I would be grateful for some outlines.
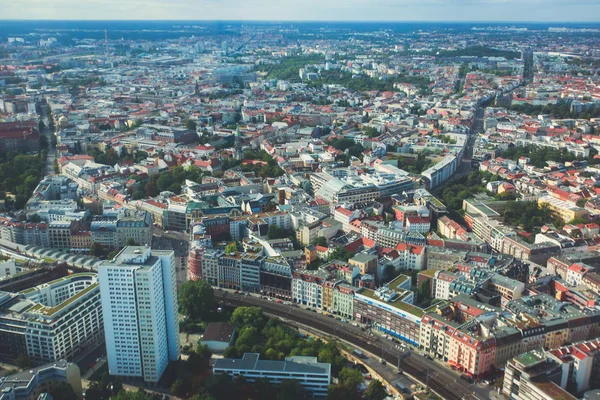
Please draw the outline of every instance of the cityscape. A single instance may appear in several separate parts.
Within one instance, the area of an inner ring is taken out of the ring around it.
[[[593,3],[581,21],[557,22],[571,18],[573,10],[551,0],[538,21],[495,21],[520,7],[512,0],[471,5],[450,0],[434,12],[438,2],[407,2],[405,19],[396,23],[385,13],[397,6],[384,4],[360,15],[361,6],[352,3],[332,18],[335,2],[323,5],[323,14],[305,21],[292,20],[319,13],[319,4],[294,5],[260,0],[232,13],[249,12],[238,20],[220,19],[226,5],[206,4],[205,20],[194,20],[198,10],[180,14],[188,2],[175,0],[171,11],[150,1],[137,20],[125,20],[116,10],[140,5],[138,1],[90,1],[89,10],[68,0],[57,0],[55,7],[26,0],[6,7],[0,31],[0,400],[298,400],[302,399],[535,400],[600,400],[600,23],[588,21],[600,7]],[[486,17],[477,13],[496,10],[505,3],[506,11]],[[570,8],[587,6],[575,0]]]

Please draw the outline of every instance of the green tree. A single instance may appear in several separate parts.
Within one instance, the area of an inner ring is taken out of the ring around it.
[[[114,381],[112,385],[112,390],[114,394],[117,394],[123,390],[124,390],[123,387],[120,377],[117,376]]]
[[[338,260],[347,261],[354,256],[354,253],[347,250],[343,247],[338,247],[330,254],[329,259],[332,260]]]
[[[225,248],[225,253],[227,254],[234,253],[238,251],[237,246],[235,242],[231,242],[227,244]]]
[[[351,368],[343,368],[339,375],[339,379],[342,384],[347,387],[352,389],[357,388],[360,383],[362,383],[363,379],[362,373],[359,370]]]
[[[186,128],[190,130],[196,131],[197,127],[197,123],[194,121],[190,119],[189,118],[186,122]]]
[[[114,400],[150,400],[150,396],[142,389],[141,388],[136,391],[127,391],[123,390],[118,393],[114,398]],[[86,400],[87,400],[88,396],[86,391]]]
[[[365,395],[366,399],[371,400],[383,400],[388,397],[388,396],[382,382],[374,378],[369,384],[366,391],[365,390]]]
[[[158,193],[158,191],[156,185],[152,182],[148,182],[144,187],[144,193],[149,197],[155,197]]]
[[[430,289],[431,281],[430,279],[425,279],[419,286],[417,292],[417,300],[419,303],[424,302],[431,300],[431,293]]]
[[[184,282],[179,288],[178,295],[178,300],[181,312],[189,318],[194,319],[201,319],[214,305],[214,295],[212,287],[204,280],[189,281]]]
[[[277,400],[299,400],[304,399],[305,395],[305,391],[303,387],[298,380],[291,379],[289,380],[285,380],[280,383],[278,390]]]
[[[324,237],[320,236],[321,237],[317,237],[317,239],[315,241],[315,245],[324,246],[322,247],[326,247],[328,246],[327,241],[328,240]]]
[[[237,307],[232,314],[231,318],[231,322],[238,328],[247,326],[254,327],[260,330],[264,326],[266,322],[262,310],[258,307]]]
[[[48,141],[47,136],[43,134],[41,134],[39,140],[39,148],[43,150],[46,149],[48,149],[49,144]]]
[[[15,362],[16,366],[20,368],[21,370],[25,370],[31,366],[31,362],[29,358],[26,354],[21,354],[16,358]]]
[[[186,384],[183,379],[179,378],[172,384],[171,388],[171,392],[176,396],[181,397],[186,393]]]
[[[100,257],[104,255],[105,253],[103,246],[99,243],[98,242],[94,242],[91,247],[90,250],[90,255],[97,257]]]
[[[138,245],[133,238],[128,238],[126,241],[126,246],[136,246]]]
[[[362,399],[360,395],[357,388],[350,388],[342,384],[335,385],[331,385],[328,387],[327,400],[357,400]]]

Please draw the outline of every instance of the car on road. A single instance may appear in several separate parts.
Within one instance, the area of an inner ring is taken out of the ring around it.
[[[460,377],[460,379],[467,381],[467,382],[472,384],[473,383],[473,379],[469,376],[466,374],[461,374]]]
[[[362,359],[364,359],[366,358],[364,354],[360,350],[356,349],[354,350],[353,351],[353,355],[354,355]],[[361,364],[356,364],[359,365],[363,365]]]
[[[362,374],[368,374],[369,372],[367,368],[362,364],[360,363],[356,363],[355,366],[355,368],[359,370]]]

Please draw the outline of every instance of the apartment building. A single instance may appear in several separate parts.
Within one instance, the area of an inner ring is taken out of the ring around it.
[[[323,285],[330,275],[323,271],[320,270],[316,271],[307,271],[303,273],[297,272],[292,273],[292,301],[299,304],[318,309],[323,309]]]
[[[401,275],[386,285],[376,290],[362,288],[356,291],[354,298],[354,319],[364,324],[370,324],[375,328],[414,345],[419,343],[421,319],[425,313],[437,309],[437,304],[425,310],[413,305],[414,299],[414,292],[402,288],[407,284],[410,288],[410,277]]]
[[[157,251],[145,246],[127,246],[112,260],[103,262],[98,266],[105,331],[106,336],[112,338],[107,344],[109,374],[120,376],[142,377],[146,382],[158,382],[169,362],[180,358],[180,348],[175,260],[173,251]]]
[[[563,386],[563,372],[560,363],[550,358],[542,350],[534,350],[522,354],[508,361],[505,371],[502,393],[512,400],[553,400],[557,399],[568,400],[578,399],[566,390],[566,382]]]
[[[558,216],[562,220],[566,223],[576,218],[587,218],[588,214],[588,210],[577,206],[572,203],[565,201],[559,199],[551,196],[543,196],[538,199],[538,205],[541,206],[546,205],[554,215]]]
[[[72,360],[78,355],[97,346],[104,339],[103,323],[97,274],[83,273],[72,275],[34,287],[15,294],[0,292],[0,352],[4,358],[13,358],[26,353],[34,364],[41,364],[63,359]]]
[[[91,239],[93,243],[98,243],[107,248],[114,249],[118,249],[124,247],[130,238],[138,245],[151,245],[152,239],[152,217],[150,213],[146,211],[135,211],[125,210],[117,213],[105,213],[105,215],[94,217],[90,225]]]
[[[287,357],[284,361],[260,360],[258,353],[245,353],[241,359],[232,359],[224,358],[216,360],[213,366],[213,374],[228,374],[234,379],[239,376],[243,376],[247,382],[254,382],[259,379],[264,379],[275,385],[291,379],[298,381],[309,394],[314,398],[323,398],[327,396],[327,389],[331,382],[331,364],[317,362],[317,357],[309,357],[299,356]]]
[[[64,360],[60,360],[55,362],[31,369],[28,369],[21,372],[3,377],[0,381],[0,400],[22,400],[39,399],[48,398],[44,396],[50,392],[59,393],[63,390],[66,394],[71,388],[77,399],[82,398],[83,392],[80,372],[79,367],[75,364]]]

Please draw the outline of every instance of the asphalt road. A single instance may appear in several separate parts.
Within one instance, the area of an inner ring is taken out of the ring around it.
[[[316,329],[344,340],[375,355],[383,354],[384,361],[397,366],[399,352],[391,341],[375,336],[371,336],[348,323],[343,323],[315,312],[310,312],[298,307],[287,306],[272,302],[252,296],[242,296],[216,290],[216,296],[232,306],[257,306],[271,314],[285,318]],[[447,400],[476,399],[480,400],[489,398],[490,389],[471,384],[459,379],[459,374],[441,365],[437,362],[428,360],[421,356],[417,350],[412,350],[410,356],[402,360],[400,366],[408,374],[427,385],[441,396]]]

